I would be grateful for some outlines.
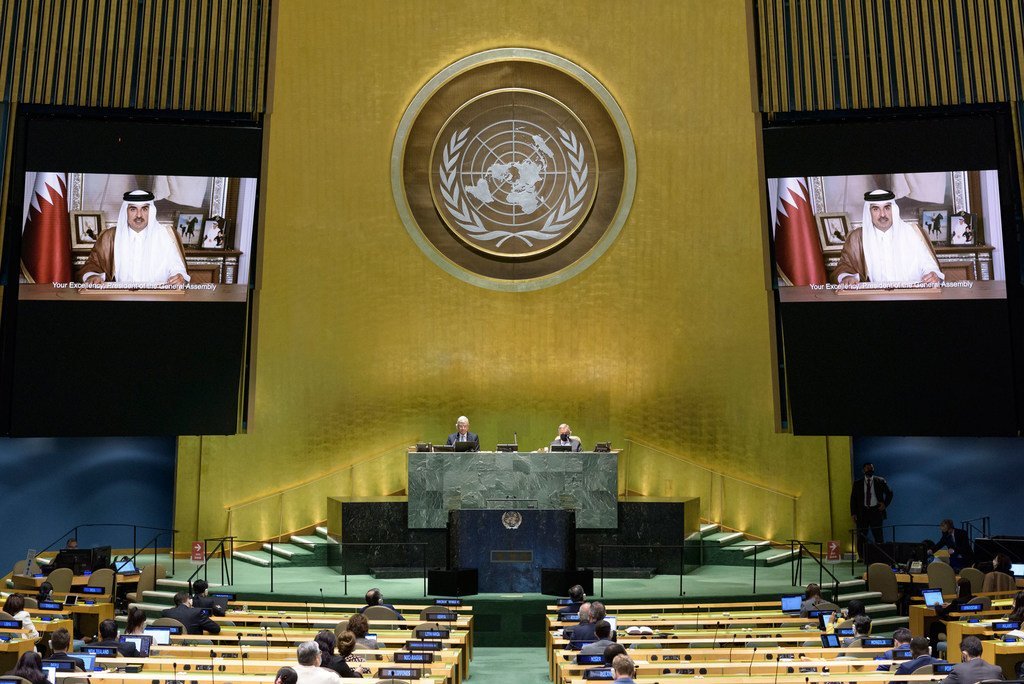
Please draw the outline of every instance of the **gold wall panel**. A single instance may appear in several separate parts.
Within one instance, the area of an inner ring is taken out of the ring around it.
[[[1013,0],[753,0],[758,36],[762,112],[815,111],[866,108],[911,107],[1019,101],[1024,93],[1020,64],[1024,46],[1024,5]]]
[[[668,0],[639,3],[584,0],[498,4],[465,1],[376,3],[320,1],[282,3],[278,8],[265,190],[257,342],[253,362],[252,415],[248,434],[180,440],[178,488],[195,485],[198,493],[178,491],[176,517],[182,540],[227,532],[227,508],[309,482],[416,440],[441,441],[464,412],[487,448],[518,435],[520,445],[546,446],[563,420],[586,442],[636,440],[739,481],[782,491],[796,500],[796,514],[762,516],[766,499],[739,496],[723,483],[725,513],[760,535],[791,527],[804,539],[827,539],[832,527],[825,438],[795,438],[774,431],[772,343],[762,246],[763,192],[758,176],[758,123],[754,111],[745,3]],[[593,266],[571,280],[540,291],[513,294],[479,288],[447,275],[423,255],[401,225],[390,187],[390,155],[396,127],[411,98],[432,75],[466,54],[511,45],[555,52],[587,69],[610,90],[625,113],[636,140],[638,179],[633,209],[616,242]],[[330,485],[310,484],[307,500],[281,512],[233,516],[234,534],[263,536],[326,518],[326,495],[386,496],[405,487],[404,457],[392,450]],[[652,497],[686,492],[688,469],[669,456],[638,456],[629,463],[629,490]]]

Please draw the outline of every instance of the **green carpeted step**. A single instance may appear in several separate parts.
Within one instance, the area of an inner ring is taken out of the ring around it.
[[[743,541],[745,538],[742,532],[718,532],[703,537],[703,542],[706,547],[717,547],[722,548]]]
[[[707,524],[701,524],[699,532],[702,538],[720,531],[720,525],[716,523],[711,523]]]
[[[313,555],[313,551],[291,543],[264,543],[261,548],[266,552],[288,561],[299,560],[304,557]]]
[[[264,551],[236,551],[234,554],[234,560],[262,567],[269,567],[271,564],[272,555]],[[290,562],[281,558],[273,558],[273,563],[275,567],[288,567]]]
[[[334,543],[325,538],[318,536],[296,535],[291,535],[290,540],[292,544],[299,546],[313,552],[315,552],[317,546]]]

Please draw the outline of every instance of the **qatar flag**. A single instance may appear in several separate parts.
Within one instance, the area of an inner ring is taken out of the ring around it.
[[[806,178],[779,178],[778,183],[778,198],[775,222],[775,246],[778,269],[793,285],[804,286],[815,284],[825,284],[827,280],[822,252],[809,199]]]
[[[22,272],[33,283],[68,283],[71,279],[71,255],[69,214],[66,196],[66,176],[62,173],[38,172],[36,178],[22,237]]]

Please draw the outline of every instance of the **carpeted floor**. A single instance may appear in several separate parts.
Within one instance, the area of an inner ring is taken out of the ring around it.
[[[545,648],[509,647],[487,647],[475,649],[470,671],[470,683],[475,684],[550,684]]]

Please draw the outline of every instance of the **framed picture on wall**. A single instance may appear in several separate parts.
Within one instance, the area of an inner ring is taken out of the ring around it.
[[[206,220],[203,225],[201,248],[205,249],[225,249],[228,244],[228,238],[227,221],[221,217],[213,217]]]
[[[973,214],[965,212],[958,212],[950,216],[950,245],[972,245],[976,244],[977,237],[975,223],[977,217]]]
[[[73,248],[91,248],[95,243],[104,227],[103,213],[91,211],[72,211],[71,239]]]
[[[920,224],[922,229],[928,237],[932,244],[941,245],[949,244],[950,232],[950,210],[946,207],[934,207],[920,209]]]
[[[197,247],[200,243],[202,235],[202,227],[204,216],[202,213],[189,213],[184,212],[176,214],[175,229],[181,239],[183,247]]]
[[[823,212],[816,215],[819,238],[823,251],[840,251],[845,243],[850,231],[850,221],[847,212]]]

